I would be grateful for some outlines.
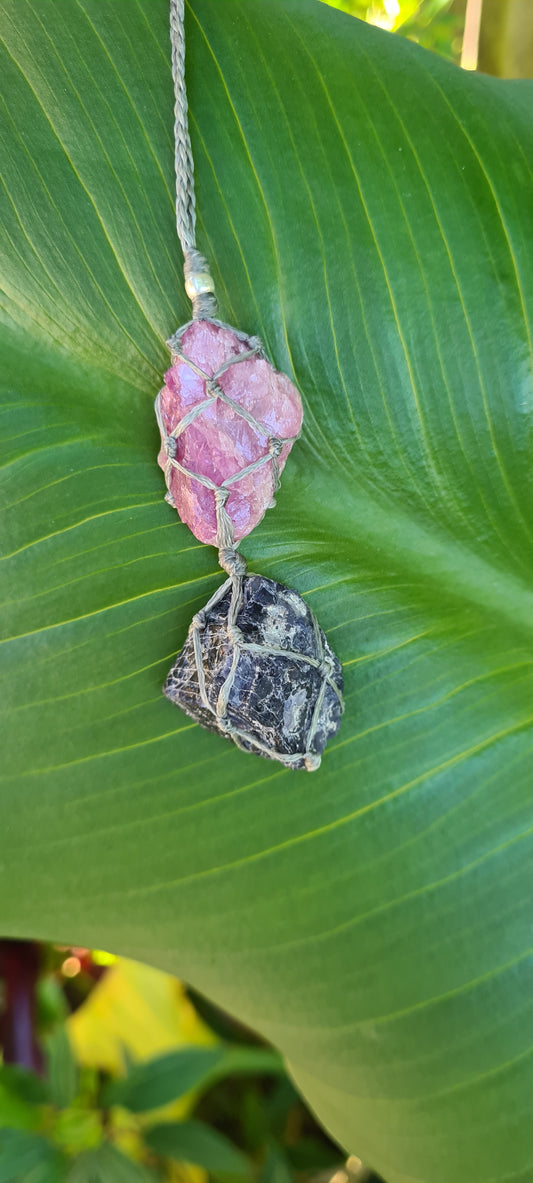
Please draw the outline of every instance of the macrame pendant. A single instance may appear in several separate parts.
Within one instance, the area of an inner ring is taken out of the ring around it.
[[[246,562],[237,550],[239,543],[261,520],[274,499],[287,457],[301,430],[303,410],[299,392],[287,376],[275,370],[266,357],[261,341],[218,321],[213,282],[205,259],[196,248],[193,161],[189,134],[185,80],[184,0],[170,0],[170,26],[175,105],[176,225],[184,256],[185,289],[192,303],[193,319],[170,338],[171,365],[154,405],[162,440],[158,460],[165,473],[168,501],[201,542],[218,546],[220,564],[229,577],[192,621],[186,642],[163,686],[164,694],[204,727],[233,741],[242,750],[277,760],[292,768],[317,769],[327,740],[338,731],[343,707],[341,666],[311,610],[297,592],[271,580],[246,573]]]
[[[184,325],[168,342],[173,360],[155,404],[162,445],[158,460],[165,473],[168,500],[200,541],[219,546],[219,561],[230,577],[192,622],[186,643],[170,672],[163,689],[166,696],[207,729],[223,735],[243,750],[280,761],[288,767],[317,769],[327,740],[338,731],[342,713],[342,670],[312,612],[297,592],[258,575],[246,575],[246,564],[235,545],[256,526],[273,500],[287,456],[300,432],[303,412],[299,393],[287,377],[275,370],[266,358],[261,342],[206,316]]]
[[[216,505],[224,505],[233,533],[227,540],[230,545],[246,536],[261,520],[274,495],[289,452],[301,429],[303,413],[299,392],[286,376],[276,371],[265,358],[261,342],[212,319],[200,319],[182,327],[169,342],[173,362],[165,377],[165,384],[155,403],[162,440],[159,462],[165,473],[169,500],[200,541],[221,546]]]
[[[290,768],[317,769],[327,740],[339,729],[342,711],[342,669],[314,615],[296,591],[257,574],[242,577],[238,605],[234,605],[232,581],[228,580],[193,620],[186,643],[169,673],[163,693],[204,727],[230,738],[243,750],[279,760]]]

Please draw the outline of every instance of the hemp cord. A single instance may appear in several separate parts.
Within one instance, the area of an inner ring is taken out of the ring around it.
[[[198,251],[195,240],[196,218],[194,179],[194,167],[188,122],[188,105],[185,78],[185,0],[170,0],[170,33],[172,72],[175,98],[174,113],[175,166],[176,188],[176,226],[184,257],[185,289],[192,303],[193,320],[215,319],[217,310],[217,303],[214,293],[214,286],[205,257]],[[230,491],[217,490],[215,494],[217,518],[217,541],[220,564],[231,577],[241,581],[247,565],[235,551],[233,525],[224,507]],[[167,437],[166,447],[168,459],[166,477],[168,487],[171,466],[181,468],[175,457],[176,431],[173,441]],[[183,326],[167,343],[171,349],[173,357],[182,357],[180,346],[181,335],[187,326]],[[156,408],[159,425],[163,426],[157,399]],[[215,399],[223,394],[218,386],[213,392]],[[191,421],[189,417],[181,423],[180,431]],[[186,473],[205,483],[205,479],[191,473]],[[209,377],[197,369],[205,379]],[[189,360],[188,365],[195,368]]]
[[[185,0],[170,0],[170,32],[172,71],[175,98],[174,113],[175,170],[176,182],[176,226],[184,257],[185,288],[193,306],[193,319],[202,319],[216,316],[217,303],[214,293],[214,286],[206,259],[197,249],[195,239],[196,217],[194,179],[194,167],[188,123],[188,108],[185,78],[185,41],[184,16]]]
[[[246,561],[236,550],[233,523],[225,507],[233,483],[267,463],[272,465],[274,493],[279,485],[278,459],[284,445],[295,441],[275,437],[247,411],[224,393],[217,380],[228,367],[255,355],[265,357],[263,346],[259,338],[241,335],[249,344],[248,350],[232,357],[212,376],[206,374],[184,354],[181,348],[181,338],[188,325],[183,325],[167,342],[171,350],[173,364],[180,360],[206,381],[206,399],[192,409],[169,435],[165,430],[160,407],[160,395],[156,398],[155,408],[167,458],[165,473],[168,501],[174,506],[169,480],[174,468],[212,490],[215,500],[219,564],[229,577],[200,612],[192,619],[191,630],[200,697],[204,706],[213,715],[217,728],[245,751],[250,743],[257,750],[289,767],[304,759],[306,768],[311,771],[320,765],[320,756],[310,750],[328,684],[335,691],[343,708],[342,693],[333,678],[331,662],[323,647],[320,629],[313,614],[318,659],[268,646],[246,644],[236,619],[243,604],[243,581],[247,570]],[[306,738],[305,751],[294,755],[282,755],[234,726],[227,716],[227,707],[240,655],[243,650],[302,661],[319,670],[323,679]],[[174,117],[176,194],[176,227],[184,258],[185,289],[192,303],[193,320],[209,320],[219,325],[214,285],[207,261],[195,244],[196,217],[193,158],[188,123],[188,106],[185,79],[185,0],[170,0],[170,31],[172,72],[175,98]],[[177,440],[182,431],[218,398],[268,439],[268,450],[265,455],[217,486],[207,478],[185,468],[177,459]],[[233,647],[231,668],[219,692],[215,709],[208,700],[201,642],[201,634],[207,623],[209,612],[231,588],[227,625],[228,638]]]

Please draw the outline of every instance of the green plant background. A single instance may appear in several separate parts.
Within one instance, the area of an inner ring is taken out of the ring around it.
[[[2,453],[3,547],[1,928],[6,935],[33,936],[111,949],[174,970],[280,1046],[300,1087],[335,1137],[394,1183],[525,1183],[533,1177],[531,859],[532,705],[531,477],[531,85],[470,76],[416,47],[309,0],[194,0],[187,17],[191,127],[197,170],[200,244],[212,258],[223,318],[262,335],[276,364],[296,377],[306,403],[305,433],[287,468],[277,506],[243,547],[252,567],[301,589],[344,663],[347,707],[342,729],[316,775],[295,774],[242,754],[193,725],[160,696],[160,684],[192,616],[219,583],[215,552],[198,544],[163,501],[152,403],[168,358],[164,340],[187,315],[173,230],[172,125],[166,0],[2,1],[2,108]]]

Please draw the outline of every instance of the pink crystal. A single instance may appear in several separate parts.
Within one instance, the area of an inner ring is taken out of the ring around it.
[[[235,409],[219,398],[199,413],[176,439],[176,459],[188,470],[208,478],[218,485],[263,456],[269,456],[269,439],[290,439],[282,448],[277,462],[280,473],[302,424],[302,403],[297,389],[285,375],[275,370],[269,362],[257,355],[227,367],[216,380],[224,393],[253,416],[259,427],[248,423]],[[205,320],[193,322],[181,336],[181,348],[185,356],[211,378],[227,360],[253,348],[253,342],[230,329]],[[235,542],[247,535],[262,518],[274,495],[274,473],[270,458],[265,464],[231,484],[226,509],[234,525]],[[172,467],[169,489],[181,518],[201,542],[216,544],[217,526],[214,491]],[[178,359],[165,374],[165,385],[159,395],[159,409],[165,431],[168,435],[192,408],[211,396],[205,379],[193,371],[184,360]],[[165,470],[167,457],[163,446],[157,459]]]

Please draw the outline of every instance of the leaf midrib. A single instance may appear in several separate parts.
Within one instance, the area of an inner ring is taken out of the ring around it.
[[[385,552],[391,574],[408,574],[412,585],[418,580],[422,590],[425,586],[434,598],[423,606],[436,609],[435,590],[452,604],[462,599],[491,623],[501,619],[512,631],[531,636],[533,632],[533,590],[526,580],[477,554],[467,544],[455,539],[441,527],[439,532],[428,528],[397,505],[387,504],[376,494],[372,495],[356,484],[344,483],[336,502],[342,511],[334,520],[338,554],[349,553],[352,563],[369,562],[377,550],[382,563]],[[331,539],[332,527],[331,503],[326,491],[317,488],[309,521],[308,532]],[[349,522],[357,523],[353,535],[346,530]]]
[[[418,583],[422,593],[427,588],[427,602],[423,605],[435,611],[435,590],[453,605],[461,600],[477,611],[489,624],[501,619],[512,631],[531,636],[533,632],[533,591],[526,581],[511,571],[507,571],[474,552],[471,546],[455,539],[441,526],[440,530],[430,529],[395,503],[386,503],[377,492],[371,494],[355,482],[344,479],[341,486],[337,476],[336,505],[342,508],[335,518],[335,534],[340,562],[348,560],[350,567],[372,563],[377,552],[381,563],[385,553],[390,574],[408,574],[411,585]],[[330,539],[332,531],[331,492],[331,473],[315,470],[314,497],[305,501],[308,509],[304,530],[308,540]],[[242,550],[260,558],[262,530],[250,544],[245,541]],[[294,530],[295,538],[302,538],[301,518]],[[68,531],[83,526],[83,522],[70,524]],[[353,533],[347,527],[350,522],[354,524]],[[61,538],[65,531],[59,531],[56,537]],[[322,490],[323,481],[329,486]],[[47,438],[47,450],[51,446]]]

